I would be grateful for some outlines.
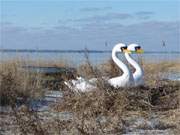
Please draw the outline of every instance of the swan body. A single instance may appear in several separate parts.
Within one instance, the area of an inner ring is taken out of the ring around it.
[[[127,49],[129,50],[127,51],[129,52],[125,53],[125,56],[128,62],[135,68],[135,73],[134,71],[133,75],[135,86],[143,85],[144,83],[144,77],[143,79],[144,74],[143,70],[139,64],[134,60],[130,54],[131,53],[135,52],[136,53],[141,53],[143,52],[141,48],[138,44],[130,44]]]

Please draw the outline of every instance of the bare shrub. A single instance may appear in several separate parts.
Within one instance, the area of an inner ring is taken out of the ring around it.
[[[108,92],[100,90],[99,90],[88,93],[70,94],[64,97],[63,104],[56,106],[56,110],[66,111],[71,112],[73,112],[75,118],[73,122],[76,129],[80,132],[89,134],[92,133],[115,132],[115,126],[118,133],[121,129],[122,128],[118,126],[121,125],[121,116],[124,109],[127,104],[126,96],[122,95],[125,93],[112,92]],[[107,116],[108,120],[106,119],[104,122],[103,118],[106,118]]]
[[[144,115],[144,112],[148,113],[154,111],[160,111],[173,109],[177,109],[179,105],[179,100],[178,96],[179,90],[180,85],[178,83],[171,81],[161,81],[157,78],[156,74],[162,70],[163,66],[161,68],[159,64],[159,70],[156,69],[157,66],[149,68],[149,66],[143,65],[146,71],[146,67],[150,73],[146,77],[146,81],[149,81],[151,72],[152,76],[158,81],[158,85],[157,83],[148,82],[146,86],[140,87],[125,88],[115,89],[107,85],[105,81],[100,80],[99,74],[95,68],[89,63],[87,63],[85,68],[82,69],[84,70],[88,69],[86,74],[94,74],[94,76],[98,78],[99,85],[97,85],[97,90],[91,92],[85,93],[73,93],[72,91],[68,94],[66,93],[63,98],[63,102],[55,107],[55,110],[59,111],[63,111],[72,112],[75,118],[70,123],[79,133],[84,134],[116,134],[123,133],[125,129],[123,127],[127,124],[124,120],[129,112],[138,112],[139,115]],[[116,76],[120,74],[121,72],[117,67],[117,71],[115,66],[111,60],[110,62],[102,65],[105,67],[100,68],[101,72],[105,72],[112,75]]]
[[[179,105],[178,93],[180,85],[174,82],[169,82],[168,85],[164,82],[162,82],[162,85],[158,87],[141,87],[127,88],[115,89],[109,88],[105,90],[98,90],[86,93],[71,93],[64,95],[62,103],[56,105],[54,109],[59,112],[64,111],[73,113],[74,118],[69,124],[81,134],[117,134],[125,132],[126,122],[127,114],[130,114],[130,112],[139,112],[135,115],[143,116],[148,114],[154,111],[162,111],[166,110],[167,111],[173,109],[177,109]]]
[[[19,61],[15,61],[13,62],[5,62],[1,63],[0,68],[0,87],[1,101],[1,105],[9,104],[14,103],[17,101],[17,98],[25,98],[23,99],[30,98],[35,98],[41,96],[43,92],[41,88],[42,88],[40,82],[40,76],[37,74],[31,74],[27,72],[20,70],[21,63]]]

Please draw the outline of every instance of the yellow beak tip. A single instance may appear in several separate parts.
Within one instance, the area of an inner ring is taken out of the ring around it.
[[[137,53],[144,53],[144,50],[140,49],[135,52]]]
[[[132,53],[130,50],[126,49],[122,51],[125,53]]]

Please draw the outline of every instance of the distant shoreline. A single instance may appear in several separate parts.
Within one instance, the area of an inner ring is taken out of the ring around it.
[[[103,51],[99,50],[43,50],[27,49],[0,49],[0,52],[3,53],[17,53],[15,52],[20,53],[86,53],[84,52],[89,53],[111,53],[111,50],[101,50]],[[145,51],[146,54],[180,54],[180,51]]]

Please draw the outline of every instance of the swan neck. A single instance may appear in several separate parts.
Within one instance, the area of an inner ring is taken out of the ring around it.
[[[127,60],[135,69],[135,73],[133,74],[143,74],[143,71],[139,64],[132,58],[130,54],[126,53],[125,52],[125,56]]]
[[[130,76],[130,72],[127,66],[120,60],[119,59],[117,55],[117,52],[113,50],[112,53],[112,58],[113,60],[117,65],[121,70],[122,68],[123,74],[124,76],[125,74]]]

